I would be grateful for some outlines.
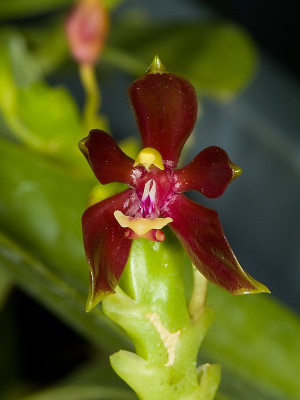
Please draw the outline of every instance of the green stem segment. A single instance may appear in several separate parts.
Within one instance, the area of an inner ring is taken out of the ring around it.
[[[97,81],[95,70],[93,65],[87,64],[79,64],[79,70],[81,81],[85,91],[86,97],[84,108],[84,118],[86,125],[89,130],[95,127],[94,125],[97,118],[101,103],[101,96],[99,87]]]
[[[142,400],[163,400],[167,399],[194,400],[198,399],[213,400],[220,380],[220,365],[204,365],[198,368],[196,364],[199,347],[212,321],[214,312],[210,307],[205,306],[206,288],[206,280],[195,270],[193,279],[193,268],[187,256],[171,232],[167,232],[166,240],[160,243],[139,239],[133,241],[131,253],[117,291],[103,300],[103,309],[106,315],[121,326],[130,337],[136,347],[136,354],[122,350],[111,356],[111,364],[119,376],[131,386]],[[185,287],[190,280],[194,280],[194,288],[191,296],[187,296]]]

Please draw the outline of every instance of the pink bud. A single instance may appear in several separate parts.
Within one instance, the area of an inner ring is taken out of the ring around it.
[[[77,62],[85,64],[95,64],[100,55],[106,39],[109,25],[109,21],[108,14],[103,5],[101,0],[80,0],[78,2],[71,12],[66,22],[66,33],[73,57],[75,58]]]

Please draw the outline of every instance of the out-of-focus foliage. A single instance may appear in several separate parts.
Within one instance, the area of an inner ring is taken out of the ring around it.
[[[114,51],[120,51],[131,59],[130,67],[140,75],[146,68],[151,54],[158,54],[170,71],[175,72],[188,77],[199,93],[219,98],[230,98],[238,92],[246,85],[253,73],[255,65],[255,51],[251,40],[242,30],[229,23],[213,20],[208,21],[195,21],[187,23],[147,24],[139,24],[132,21],[120,23],[112,33],[103,59],[111,60]]]
[[[78,140],[86,135],[81,113],[75,101],[65,87],[53,87],[46,82],[45,75],[59,72],[58,68],[76,70],[69,57],[62,24],[64,12],[73,1],[67,0],[1,0],[0,5],[0,16],[2,23],[0,34],[0,264],[0,305],[5,312],[0,316],[1,327],[9,327],[5,299],[13,285],[18,286],[81,335],[105,356],[121,348],[130,348],[129,342],[123,331],[105,317],[100,306],[88,315],[84,311],[88,285],[88,270],[83,252],[80,219],[90,192],[95,182],[86,163],[76,150]],[[223,379],[218,399],[295,400],[299,397],[300,389],[298,376],[300,347],[299,343],[300,325],[299,319],[273,300],[264,296],[234,298],[213,287],[208,302],[216,308],[216,319],[202,347],[201,360],[222,363]],[[112,23],[110,36],[102,60],[105,65],[117,67],[133,76],[142,73],[157,52],[167,67],[193,81],[199,93],[212,95],[217,98],[232,97],[248,83],[255,66],[255,55],[251,41],[243,31],[227,23],[212,21],[194,21],[190,24],[176,23],[160,25],[150,23],[130,25],[123,21]],[[115,380],[107,365],[99,367],[99,361],[87,364],[53,388],[34,394],[35,387],[24,386],[15,379],[13,385],[9,386],[11,380],[1,379],[0,396],[3,400],[21,399],[28,392],[27,400],[70,399],[130,399],[135,397],[126,387],[114,388]],[[0,372],[8,370],[9,349],[14,345],[8,328],[0,330]],[[16,17],[35,15],[56,10],[55,18],[42,17],[37,25],[19,25],[11,21]],[[120,1],[107,1],[108,8],[114,8]],[[5,26],[5,18],[11,18],[9,26]]]
[[[79,112],[69,93],[62,87],[54,88],[47,85],[41,78],[41,71],[38,64],[26,50],[26,44],[23,37],[17,33],[8,31],[0,35],[0,50],[1,54],[0,67],[0,108],[2,112],[2,121],[9,133],[34,148],[49,154],[53,154],[67,158],[72,157],[76,151],[76,141],[80,140],[82,132],[79,119]]]
[[[1,0],[0,5],[0,20],[4,20],[10,18],[22,17],[39,15],[39,14],[57,10],[65,9],[75,3],[75,0],[45,0],[41,1],[37,0]],[[108,9],[113,9],[124,0],[103,0],[103,2]]]

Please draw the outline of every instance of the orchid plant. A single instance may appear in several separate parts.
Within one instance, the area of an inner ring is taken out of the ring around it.
[[[229,104],[249,82],[255,69],[256,52],[249,35],[229,21],[217,20],[209,15],[191,20],[154,21],[150,14],[146,21],[142,1],[129,4],[132,14],[125,7],[112,14],[123,0],[25,0],[2,0],[0,6],[0,180],[0,398],[4,400],[134,400],[187,399],[246,400],[299,400],[299,319],[270,296],[231,296],[235,294],[268,292],[267,288],[243,271],[226,239],[216,211],[192,201],[185,192],[195,191],[210,199],[219,198],[241,171],[217,145],[206,148],[185,165],[189,145],[210,117],[208,112],[201,125],[198,98],[205,113],[210,104],[225,113]],[[127,103],[116,104],[124,91],[119,82],[126,78],[126,85],[139,76],[129,87],[129,97],[141,136],[141,148],[134,136],[124,140],[132,131],[130,125],[118,123]],[[150,59],[157,52],[173,73],[168,72],[157,56],[144,74]],[[121,114],[109,108],[108,94],[114,96],[113,105]],[[228,189],[228,200],[239,183]],[[85,254],[90,268],[90,288],[87,300],[89,274]],[[66,328],[69,336],[60,335]],[[194,131],[196,117],[200,123]],[[36,305],[42,314],[36,316]]]
[[[168,72],[156,56],[146,73],[129,87],[129,95],[141,135],[143,148],[138,154],[135,161],[123,152],[108,133],[94,128],[78,145],[86,158],[99,182],[103,185],[116,182],[128,185],[128,189],[90,206],[83,215],[82,220],[85,251],[90,268],[90,290],[87,305],[88,312],[105,298],[104,312],[122,326],[130,335],[136,346],[138,357],[134,358],[131,353],[113,356],[112,363],[115,369],[136,391],[142,400],[159,400],[165,398],[213,399],[220,376],[214,369],[213,379],[209,374],[207,365],[197,372],[196,363],[198,348],[211,319],[211,312],[204,307],[205,283],[200,286],[200,299],[192,312],[187,312],[183,278],[178,278],[182,257],[175,264],[170,255],[169,243],[165,246],[152,245],[152,254],[145,255],[146,240],[159,243],[166,239],[162,229],[168,224],[194,265],[205,278],[233,294],[268,292],[267,288],[250,277],[240,266],[225,237],[216,212],[190,200],[181,193],[193,189],[210,198],[219,197],[225,190],[229,183],[241,173],[241,169],[231,162],[225,151],[215,146],[204,149],[186,166],[176,169],[182,149],[194,126],[197,114],[197,98],[194,88],[187,80]],[[116,288],[130,254],[130,260],[127,274],[132,275],[132,282],[123,283],[123,292]],[[159,269],[166,269],[177,276],[174,293],[174,279],[163,279],[164,286],[162,290]],[[164,265],[159,259],[155,277],[151,270],[155,254],[158,250],[164,260]],[[179,297],[171,305],[177,311],[170,310],[170,299],[166,292]],[[115,292],[118,300],[106,298]],[[178,317],[177,312],[181,307],[184,317]],[[137,239],[139,243],[131,247],[132,239]],[[138,264],[145,265],[141,272]],[[199,290],[195,282],[194,291]],[[157,309],[157,298],[161,304]],[[134,293],[130,289],[133,283]]]

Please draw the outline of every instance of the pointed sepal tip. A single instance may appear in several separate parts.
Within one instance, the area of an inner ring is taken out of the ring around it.
[[[88,154],[88,150],[86,146],[86,143],[89,137],[87,137],[82,139],[81,139],[78,144],[78,147],[79,149],[86,158],[88,158],[89,152]]]
[[[252,277],[245,273],[246,274],[248,279],[247,280],[253,287],[253,289],[248,288],[250,287],[244,288],[240,288],[235,290],[230,294],[237,295],[251,294],[266,293],[271,293],[271,291],[266,286],[252,278]]]
[[[103,299],[109,295],[114,293],[114,291],[110,292],[112,291],[94,293],[94,291],[90,288],[85,310],[88,312],[92,311]]]
[[[152,62],[146,71],[146,74],[162,73],[166,73],[167,71],[165,67],[162,63],[158,55],[155,55]]]
[[[233,173],[232,178],[233,181],[235,179],[242,174],[242,169],[237,165],[233,163],[230,163],[230,167],[231,167]]]

